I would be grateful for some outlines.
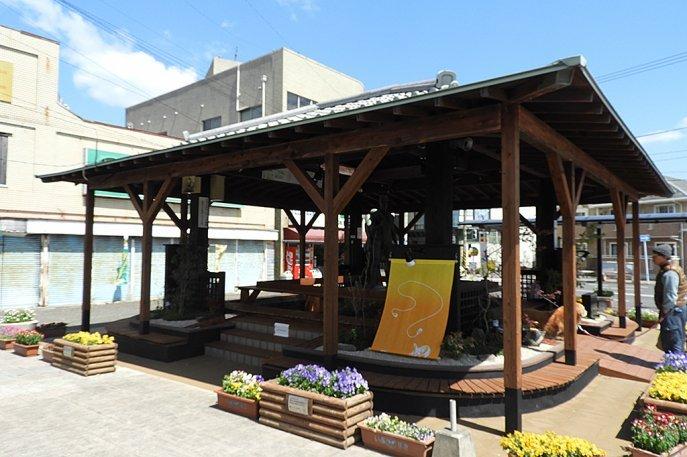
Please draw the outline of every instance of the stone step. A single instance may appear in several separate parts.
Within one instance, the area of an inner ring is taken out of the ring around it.
[[[259,371],[264,360],[280,355],[280,352],[272,351],[264,349],[230,343],[223,341],[217,341],[205,345],[205,355],[223,359],[236,363],[248,366]]]
[[[286,319],[273,319],[256,316],[241,316],[229,320],[238,329],[268,335],[274,335],[274,322],[280,322],[289,324],[289,334],[290,338],[295,338],[303,340],[311,340],[321,336],[322,332],[318,327],[303,323],[290,321]]]
[[[309,340],[290,337],[280,337],[269,334],[247,330],[239,328],[224,330],[219,337],[221,341],[233,344],[258,348],[278,352],[282,351],[283,346],[305,346]]]

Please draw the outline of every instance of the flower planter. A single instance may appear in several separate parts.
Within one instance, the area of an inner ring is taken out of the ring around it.
[[[66,323],[59,323],[57,324],[49,324],[37,326],[36,330],[43,334],[45,338],[55,338],[64,337],[66,328]]]
[[[47,343],[42,345],[40,351],[42,356],[42,360],[48,363],[52,363],[53,359],[54,349],[54,345],[50,343]]]
[[[687,446],[683,444],[677,446],[668,452],[660,454],[656,454],[651,452],[633,447],[628,447],[627,449],[630,453],[631,457],[683,457],[687,456]]]
[[[63,339],[57,339],[53,341],[54,348],[52,352],[52,365],[59,368],[85,376],[113,372],[116,370],[117,344],[112,344],[94,345],[88,346],[70,342]]]
[[[398,435],[373,429],[362,424],[358,424],[360,429],[364,446],[389,455],[403,457],[426,457],[431,455],[434,442],[434,438],[424,442]]]
[[[655,406],[657,410],[664,412],[668,412],[681,415],[687,415],[687,404],[671,401],[653,398],[648,395],[648,387],[644,394],[642,395],[641,400],[645,405],[651,405]]]
[[[14,342],[13,347],[15,354],[26,357],[30,357],[37,356],[38,354],[39,345],[24,345]]]
[[[13,350],[14,340],[0,340],[0,350]]]
[[[279,385],[275,379],[260,384],[263,390],[259,404],[259,423],[327,444],[344,449],[354,444],[359,438],[358,423],[372,415],[373,397],[372,393],[368,392],[344,399],[330,397],[316,393]]]
[[[35,330],[38,321],[34,320],[30,321],[15,323],[0,323],[0,333],[2,333],[3,328],[12,327],[19,329],[22,331],[27,330]]]
[[[255,420],[258,418],[258,403],[256,400],[239,397],[225,392],[221,387],[216,390],[217,396],[217,404],[220,409]]]

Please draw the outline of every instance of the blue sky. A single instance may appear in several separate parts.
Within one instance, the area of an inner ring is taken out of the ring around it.
[[[603,90],[635,135],[687,127],[687,1],[605,1],[553,2],[531,1],[486,1],[480,2],[436,1],[206,0],[199,2],[191,0],[67,0],[82,11],[80,15],[53,0],[0,0],[0,23],[61,40],[63,44],[61,70],[60,95],[73,111],[87,118],[122,124],[125,105],[190,82],[204,74],[213,55],[232,58],[238,46],[238,60],[247,60],[285,45],[361,80],[368,89],[401,82],[432,78],[439,69],[451,69],[466,83],[543,65],[562,57],[584,54],[595,77],[684,52],[684,61],[674,58],[678,63],[600,84]],[[687,128],[641,139],[663,173],[687,179]]]

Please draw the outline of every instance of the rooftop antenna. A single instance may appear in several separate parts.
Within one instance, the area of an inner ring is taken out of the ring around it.
[[[238,50],[239,50],[238,46],[239,45],[235,46],[234,59],[236,61],[238,61]]]

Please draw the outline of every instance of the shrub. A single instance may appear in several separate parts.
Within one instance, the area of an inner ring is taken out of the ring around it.
[[[592,443],[586,440],[557,434],[553,432],[547,432],[543,434],[517,432],[517,431],[503,438],[500,443],[501,447],[511,455],[518,457],[597,457],[606,456],[605,452]]]
[[[11,341],[15,339],[17,334],[23,330],[22,328],[13,326],[7,326],[0,329],[0,340],[7,341]]]
[[[666,353],[664,356],[663,361],[655,367],[656,372],[687,372],[687,354],[681,353]]]
[[[658,311],[653,310],[649,309],[642,309],[641,316],[643,321],[659,321],[659,315]],[[636,310],[633,308],[627,311],[627,315],[630,319],[635,320],[636,318]]]
[[[304,365],[300,364],[284,371],[277,378],[278,384],[303,390],[315,392],[329,396],[339,398],[347,398],[355,395],[364,393],[369,390],[367,381],[362,376],[355,368],[347,367],[339,370],[329,371],[322,367],[317,365]]]
[[[681,403],[687,403],[687,372],[678,372],[664,371],[657,374],[652,382],[648,392],[650,397],[663,400]]]
[[[18,344],[27,346],[31,346],[38,345],[43,339],[43,335],[40,333],[32,330],[30,331],[21,331],[16,334],[15,341]]]
[[[26,309],[18,309],[14,310],[9,310],[4,313],[2,323],[16,323],[29,322],[35,320],[35,311]]]
[[[364,421],[365,425],[373,429],[402,436],[419,441],[425,442],[435,436],[431,429],[403,421],[396,416],[391,416],[383,412],[382,414],[370,417]]]
[[[115,342],[115,338],[110,336],[106,334],[102,335],[98,332],[91,333],[82,331],[74,333],[70,333],[64,336],[64,340],[75,343],[89,346],[94,345],[101,345],[112,344]]]
[[[475,328],[471,336],[467,337],[463,336],[462,332],[458,331],[453,332],[446,335],[442,344],[442,354],[444,357],[457,359],[464,355],[473,355],[477,356],[489,354],[498,355],[503,353],[503,335],[497,331],[486,333],[479,328]]]
[[[687,442],[687,418],[666,413],[659,413],[654,406],[647,406],[643,412],[641,417],[633,421],[632,426],[632,442],[634,447],[648,451],[657,454],[662,454],[670,450],[679,444]]]
[[[259,384],[264,381],[263,380],[262,376],[250,374],[240,370],[235,370],[223,377],[222,386],[223,391],[229,394],[248,399],[259,400],[261,395],[262,389]]]
[[[601,290],[598,289],[594,291],[595,294],[600,297],[612,297],[614,294],[614,292],[610,290],[605,290],[601,289]]]

